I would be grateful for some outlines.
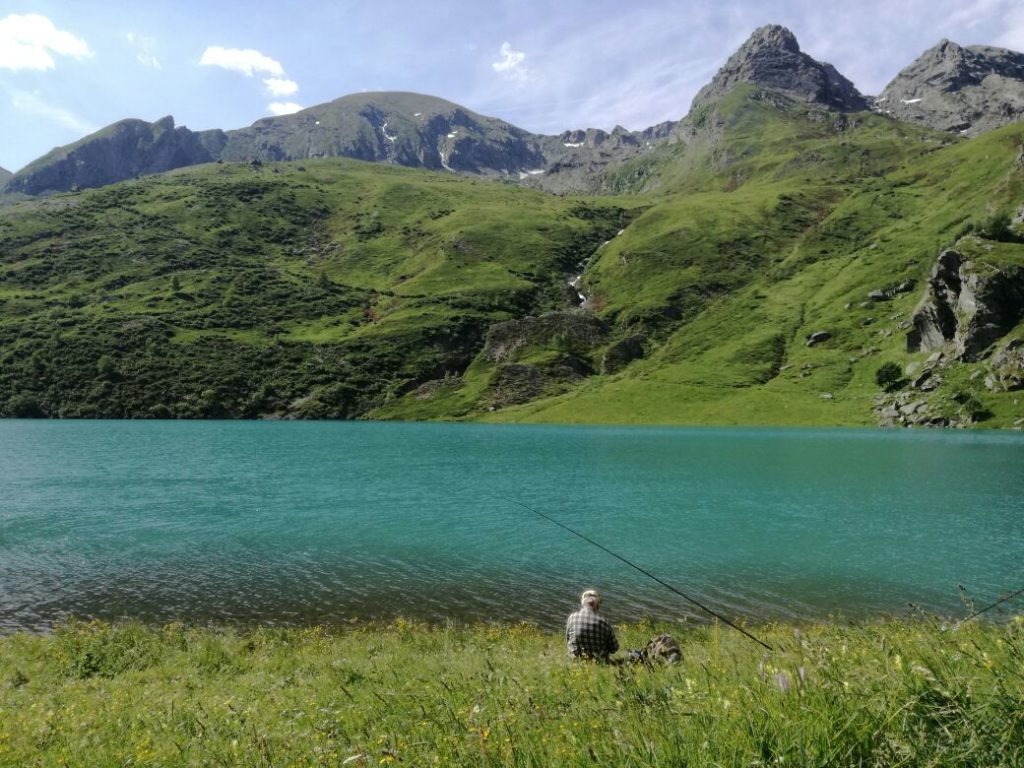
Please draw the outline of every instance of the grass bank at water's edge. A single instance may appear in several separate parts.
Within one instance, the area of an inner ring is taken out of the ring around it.
[[[622,647],[638,647],[660,630],[679,637],[685,661],[671,667],[605,666],[567,661],[561,637],[530,626],[429,627],[400,620],[386,626],[339,629],[198,629],[179,626],[71,624],[47,636],[16,634],[0,639],[0,766],[91,766],[559,765],[1024,765],[1024,624],[1019,617],[1003,625],[970,623],[953,628],[928,620],[800,627],[769,625],[756,630],[775,650],[769,653],[730,628],[642,625],[619,627]]]

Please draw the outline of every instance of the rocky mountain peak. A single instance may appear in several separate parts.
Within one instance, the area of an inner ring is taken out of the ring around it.
[[[756,29],[753,33],[727,61],[710,83],[699,92],[693,102],[693,108],[715,101],[741,82],[777,91],[797,101],[815,103],[840,111],[854,111],[866,109],[869,103],[850,81],[842,75],[830,64],[819,62],[801,51],[795,35],[787,28],[777,25],[767,25]]]
[[[964,47],[944,38],[900,72],[886,87],[876,101],[877,109],[898,119],[942,130],[958,132],[968,136],[976,135],[1024,117],[1024,55],[1007,49],[977,45]]]
[[[756,29],[736,53],[750,55],[758,50],[763,49],[787,51],[791,53],[800,53],[799,44],[794,34],[787,28],[780,25],[766,25]]]

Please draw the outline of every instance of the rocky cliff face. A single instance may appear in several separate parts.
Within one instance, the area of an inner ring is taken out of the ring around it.
[[[71,145],[53,150],[12,176],[3,187],[3,191],[36,195],[82,188],[101,186],[144,174],[160,172],[213,160],[218,156],[225,143],[224,133],[218,130],[195,133],[184,127],[175,127],[173,118],[168,116],[152,123],[133,119],[120,121]]]
[[[13,173],[1,167],[0,168],[0,188],[12,177]]]
[[[575,130],[566,131],[559,135],[538,137],[545,161],[542,173],[533,172],[522,179],[551,192],[559,193],[577,191],[594,192],[601,191],[601,175],[609,167],[647,153],[670,137],[678,122],[670,121],[644,130],[630,132],[619,125],[610,132],[597,129]]]
[[[876,101],[876,108],[898,119],[942,130],[958,132],[968,136],[974,136],[1024,117],[1024,54],[1004,49],[985,46],[962,47],[951,41],[944,40],[923,54],[890,82]]]
[[[711,82],[702,89],[693,100],[694,109],[716,100],[740,83],[747,83],[777,91],[800,102],[813,102],[838,111],[855,111],[867,109],[869,103],[850,81],[843,76],[830,64],[819,62],[802,52],[793,33],[782,26],[768,25],[757,29],[716,74]]]
[[[965,258],[958,250],[949,249],[941,253],[929,279],[927,291],[915,311],[912,319],[913,327],[907,338],[907,351],[949,351],[957,358],[967,361],[976,361],[982,358],[993,345],[1024,320],[1024,267],[1010,265],[998,268]]]

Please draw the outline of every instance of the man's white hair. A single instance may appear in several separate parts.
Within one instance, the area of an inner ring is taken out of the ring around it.
[[[581,596],[581,605],[596,610],[600,607],[601,600],[597,590],[589,589],[583,592]]]

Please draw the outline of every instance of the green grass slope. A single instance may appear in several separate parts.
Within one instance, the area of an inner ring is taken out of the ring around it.
[[[619,339],[639,338],[646,355],[622,369],[546,390],[552,396],[495,406],[487,396],[501,377],[501,366],[475,360],[460,387],[449,387],[440,397],[446,407],[491,420],[569,422],[851,425],[877,425],[884,392],[876,382],[877,369],[893,361],[910,376],[925,366],[930,354],[907,352],[907,332],[940,250],[958,243],[996,270],[998,261],[1012,271],[1019,235],[1010,227],[992,227],[992,221],[1010,221],[1024,199],[1024,125],[1011,126],[970,141],[959,141],[877,116],[821,113],[740,87],[705,114],[691,116],[689,140],[663,150],[657,164],[644,159],[644,181],[660,189],[636,198],[646,209],[620,234],[603,245],[588,264],[581,283],[591,311],[609,328],[604,341],[581,351],[595,371]],[[907,389],[905,398],[924,398],[936,423],[975,423],[1009,428],[1024,423],[1023,396],[1011,387],[984,387],[990,360],[970,362],[945,361],[943,385],[925,395]],[[428,404],[408,402],[382,411],[388,415],[437,416]],[[557,338],[521,353],[535,358],[564,355]],[[1019,319],[1017,325],[995,347],[1024,335]],[[808,347],[809,336],[820,331],[830,337]]]
[[[486,325],[560,302],[562,274],[621,223],[621,212],[506,186],[340,160],[273,166],[213,164],[96,190],[10,206],[0,211],[0,408],[8,416],[117,417],[354,417],[418,382],[463,369],[472,358]]]
[[[46,636],[14,635],[0,638],[0,764],[14,766],[375,766],[379,765],[552,766],[786,765],[791,766],[1017,766],[1024,760],[1024,629],[1018,617],[1004,625],[969,623],[951,629],[926,620],[849,626],[759,627],[753,630],[776,650],[770,652],[726,628],[640,625],[618,627],[622,648],[641,648],[655,633],[668,631],[678,638],[684,656],[680,664],[611,666],[567,660],[563,638],[528,626],[425,627],[401,620],[383,627],[236,630],[76,624]]]

